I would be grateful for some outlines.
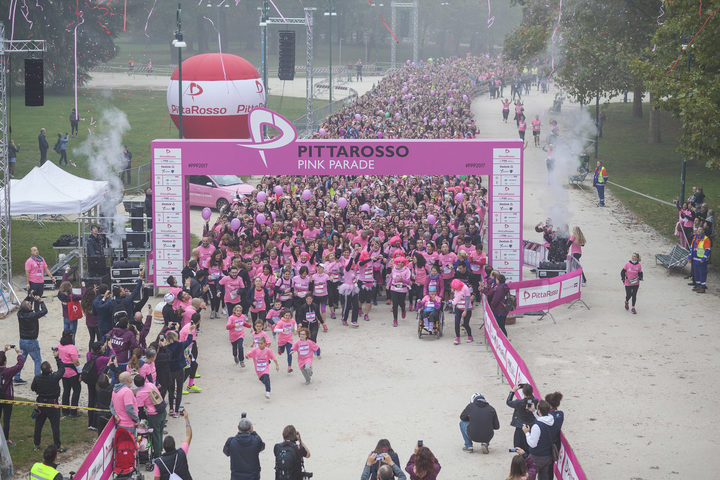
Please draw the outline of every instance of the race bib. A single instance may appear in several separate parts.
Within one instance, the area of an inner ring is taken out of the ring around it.
[[[318,284],[320,285],[316,285],[315,290],[316,295],[320,296],[324,296],[326,292],[325,287],[327,286],[324,284]]]
[[[290,299],[291,297],[292,296],[288,293],[285,293],[281,294],[280,297],[279,297],[281,301],[286,301]]]
[[[443,269],[444,273],[448,274],[452,272],[452,268],[451,265],[447,264],[443,266]]]
[[[636,278],[627,278],[627,281],[629,285],[635,285],[639,283],[639,277],[634,277]]]
[[[290,325],[285,325],[282,330],[283,334],[285,334],[287,335],[292,333],[292,326]]]
[[[474,272],[479,272],[481,270],[481,266],[478,264],[471,264],[471,271]]]
[[[435,310],[435,309],[434,305],[430,304],[428,304],[424,309],[425,312],[431,312]]]
[[[330,277],[332,278],[330,279],[336,282],[340,280],[340,275],[337,273],[331,273]]]
[[[305,356],[309,354],[310,353],[310,349],[309,345],[300,345],[298,350],[299,354]]]
[[[268,368],[268,364],[267,361],[262,360],[258,360],[256,364],[256,370],[258,373],[262,372],[266,372]]]
[[[261,309],[264,307],[264,300],[261,298],[256,298],[256,308]]]
[[[397,289],[401,289],[405,287],[405,284],[403,283],[393,283],[393,287]]]
[[[315,312],[308,312],[306,315],[306,321],[311,322],[315,322],[316,318],[316,316]]]
[[[235,290],[230,290],[230,298],[234,300],[234,299],[238,297],[238,296]]]
[[[374,277],[373,276],[373,271],[371,270],[365,270],[363,274],[363,281],[373,281]]]
[[[235,331],[242,331],[243,329],[243,322],[241,321],[236,321],[235,324]]]

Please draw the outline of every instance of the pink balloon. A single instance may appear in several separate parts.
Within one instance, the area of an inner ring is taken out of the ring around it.
[[[361,211],[368,212],[370,211],[370,206],[366,203],[364,203],[360,208]]]
[[[267,194],[263,191],[259,191],[256,197],[256,198],[258,202],[263,202],[266,200],[267,196]]]
[[[230,221],[230,226],[233,231],[237,231],[240,228],[241,224],[240,220],[237,218],[233,218],[231,222]]]
[[[437,221],[435,216],[433,214],[429,214],[427,217],[428,224],[435,225],[436,221]]]
[[[406,87],[405,85],[401,90],[401,91],[403,94],[407,93],[408,89],[407,85]]]
[[[456,88],[456,84],[454,81],[451,85],[451,86],[453,89]]]
[[[456,100],[452,97],[450,97],[449,100],[450,103],[452,103]]]
[[[382,139],[383,137],[383,133],[382,131],[378,131],[377,134],[377,138]]]
[[[347,200],[343,197],[340,197],[338,200],[338,206],[341,208],[346,208],[347,204]]]
[[[432,123],[438,123],[438,121],[435,117],[433,120],[432,118]]]
[[[302,199],[306,201],[310,200],[312,194],[310,190],[306,189],[302,192]]]
[[[395,113],[395,118],[397,119],[401,118],[401,114],[398,112]]]
[[[433,96],[435,95],[435,91],[434,89],[430,91],[430,95]]]
[[[395,97],[394,96],[390,96],[389,101],[391,103],[393,103],[395,101]]]
[[[426,117],[424,117],[423,120],[424,123],[427,123],[428,122],[428,118]]]
[[[283,194],[283,190],[282,186],[278,185],[277,184],[274,189],[275,194],[279,196]]]
[[[455,197],[456,202],[461,203],[459,202],[463,202],[464,198],[464,194],[462,193],[457,193]]]
[[[210,208],[206,207],[202,210],[201,214],[202,218],[206,221],[210,219],[212,213]]]
[[[271,212],[271,216],[274,221],[276,218],[276,214],[273,210],[273,212]]]
[[[262,213],[260,213],[256,216],[256,220],[258,224],[265,224],[266,220],[266,216]]]
[[[355,114],[355,119],[356,121],[360,121],[362,118],[363,117],[359,114]]]
[[[452,113],[453,107],[451,106],[447,106],[446,109],[448,113]]]
[[[440,123],[443,125],[447,124],[446,123],[446,119],[442,118],[444,119],[441,119]]]
[[[326,134],[326,130],[324,128],[320,128],[318,131],[318,132],[320,135],[321,136],[325,136]]]
[[[462,98],[463,98],[464,101],[467,101],[468,100],[468,96],[464,94]]]

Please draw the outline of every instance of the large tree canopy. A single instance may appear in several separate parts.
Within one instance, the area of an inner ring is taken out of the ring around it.
[[[659,19],[663,24],[657,30],[648,49],[648,58],[634,64],[646,80],[645,85],[653,95],[659,108],[670,112],[681,121],[683,132],[681,151],[690,158],[705,162],[709,167],[720,168],[720,137],[717,133],[720,129],[720,56],[717,49],[720,44],[720,2],[706,2],[701,9],[697,1],[685,0],[676,0],[665,5],[666,14]]]

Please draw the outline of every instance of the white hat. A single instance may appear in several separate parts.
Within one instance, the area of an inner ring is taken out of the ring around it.
[[[174,301],[175,297],[172,293],[167,293],[166,295],[165,293],[164,299],[165,303],[171,303]]]

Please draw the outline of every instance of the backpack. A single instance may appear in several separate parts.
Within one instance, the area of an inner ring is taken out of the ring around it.
[[[162,459],[163,458],[158,458],[158,460],[169,473],[169,480],[183,480],[181,476],[174,472],[177,466],[177,460],[179,455],[175,455],[175,460],[172,471],[170,470]]]
[[[505,302],[505,307],[508,312],[509,313],[513,311],[514,311],[517,306],[517,301],[516,296],[509,293],[506,295]]]
[[[90,360],[86,362],[81,371],[80,377],[82,382],[83,382],[90,386],[94,386],[96,383],[99,377],[97,369],[96,360],[98,358],[91,355]]]
[[[291,443],[283,443],[278,450],[276,457],[275,467],[276,475],[276,480],[294,480],[296,477],[296,473],[300,467],[300,461],[296,446]]]
[[[79,301],[72,300],[72,296],[71,294],[70,299],[67,303],[68,318],[71,322],[79,319],[83,317],[82,309]]]

